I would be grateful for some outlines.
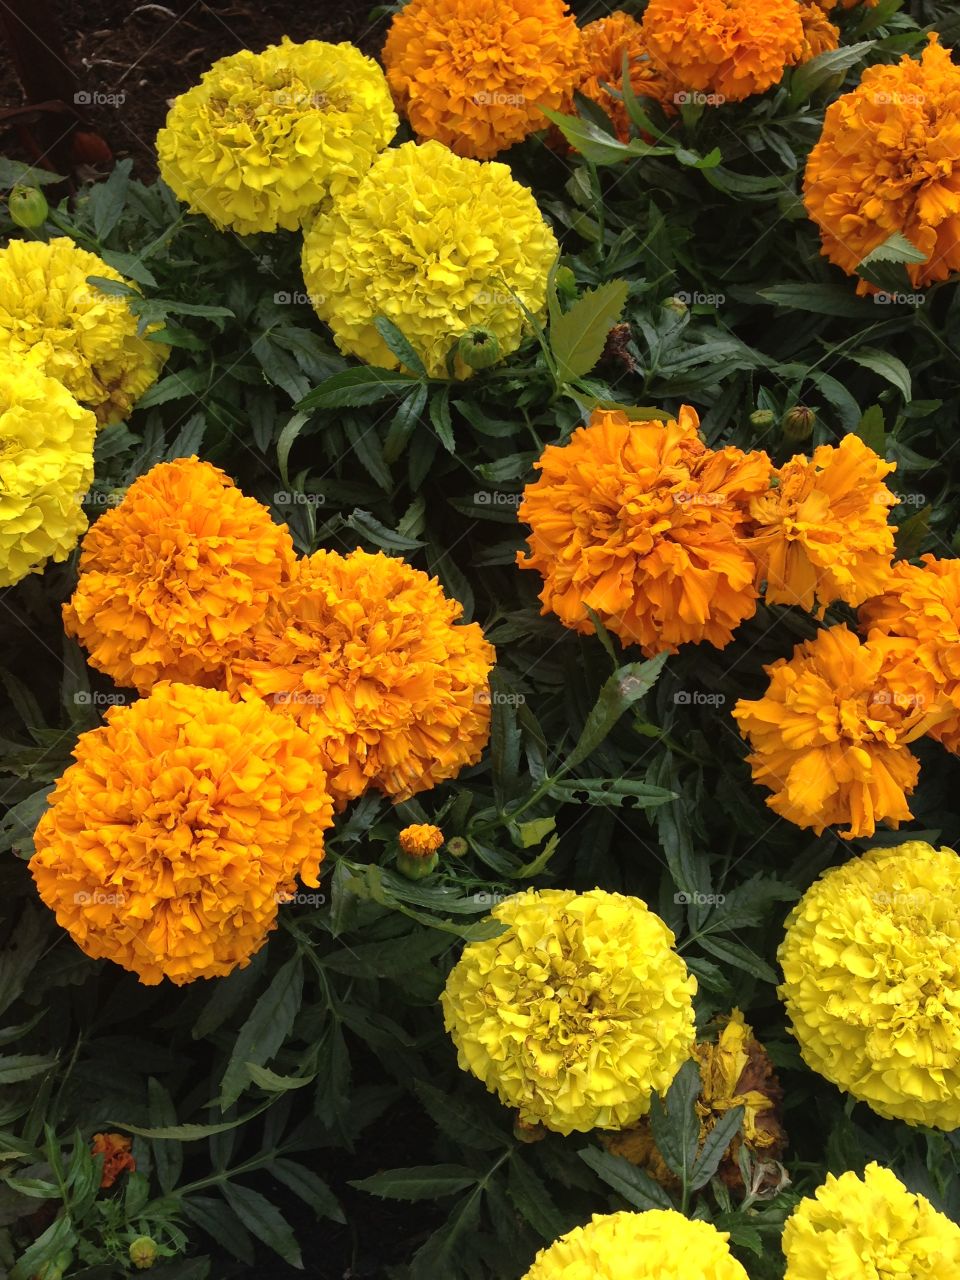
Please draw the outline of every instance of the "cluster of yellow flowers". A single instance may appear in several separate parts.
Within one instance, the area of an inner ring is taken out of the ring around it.
[[[538,569],[544,578],[543,607],[580,632],[593,632],[587,608],[626,643],[639,643],[647,655],[703,640],[721,649],[732,639],[734,627],[754,614],[761,591],[768,603],[796,604],[810,610],[841,600],[856,605],[884,588],[893,554],[893,531],[886,517],[895,500],[882,479],[894,469],[853,434],[836,446],[821,445],[810,460],[799,454],[777,469],[763,451],[711,450],[700,441],[696,410],[684,405],[675,420],[635,422],[623,411],[597,410],[565,445],[548,447],[536,465],[541,477],[526,488],[518,517],[531,526],[528,555],[517,558],[521,567]]]
[[[121,275],[96,256],[61,236],[49,242],[14,240],[0,250],[0,574],[0,586],[12,585],[49,562],[65,560],[88,524],[81,505],[93,477],[93,441],[98,424],[120,421],[156,378],[169,349],[138,334],[137,321],[123,298],[109,295],[88,282],[88,277],[99,277],[126,284]]]
[[[479,759],[489,733],[488,677],[495,655],[477,623],[459,625],[463,607],[445,597],[437,581],[399,560],[358,550],[344,556],[328,551],[298,561],[288,531],[214,466],[193,458],[158,464],[133,484],[117,507],[101,517],[84,541],[76,590],[64,609],[65,628],[86,646],[93,666],[147,697],[110,715],[107,726],[81,736],[74,764],[62,777],[41,827],[33,866],[42,895],[88,954],[111,957],[151,982],[165,974],[178,983],[227,972],[259,947],[296,873],[313,886],[322,849],[319,832],[334,812],[371,786],[398,801],[437,784]],[[217,941],[220,920],[230,919],[229,939]]]
[[[446,1026],[456,1044],[460,1066],[474,1074],[507,1105],[518,1109],[521,1124],[537,1124],[564,1134],[596,1128],[617,1129],[632,1123],[649,1110],[652,1092],[663,1093],[695,1044],[692,998],[698,984],[674,949],[672,932],[641,900],[599,890],[581,894],[563,890],[525,891],[495,906],[492,914],[507,930],[490,940],[468,944],[449,977],[442,998]]]

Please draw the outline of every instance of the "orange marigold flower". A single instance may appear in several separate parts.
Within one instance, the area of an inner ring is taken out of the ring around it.
[[[856,436],[847,434],[836,447],[824,444],[815,449],[811,459],[799,453],[776,471],[774,486],[751,501],[750,514],[754,526],[750,543],[758,563],[758,582],[766,582],[765,599],[768,603],[797,605],[809,611],[842,600],[854,606],[884,589],[894,552],[894,527],[888,524],[888,510],[897,501],[882,479],[895,470],[895,464],[884,461]]]
[[[651,0],[643,16],[643,35],[652,60],[678,79],[684,89],[714,93],[729,101],[739,101],[764,91],[781,80],[785,68],[799,61],[805,43],[798,0]]]
[[[827,10],[814,0],[809,3],[800,3],[800,13],[803,30],[803,48],[798,59],[799,63],[805,63],[825,52],[838,49],[841,30],[826,17]]]
[[[299,562],[293,581],[277,594],[261,624],[248,633],[242,653],[228,670],[228,687],[238,696],[260,696],[308,730],[318,748],[335,802],[341,808],[371,785],[400,801],[457,775],[462,768],[479,760],[490,733],[488,676],[496,654],[477,624],[457,625],[463,606],[446,597],[438,581],[398,559],[357,549],[345,557],[325,550]]]
[[[435,852],[441,847],[444,841],[442,829],[430,824],[412,824],[401,830],[399,834],[399,843],[403,852],[413,856],[426,857]]]
[[[803,194],[808,214],[820,228],[823,254],[846,272],[854,275],[861,260],[896,233],[903,236],[925,255],[924,261],[905,265],[915,287],[947,278],[960,264],[960,71],[934,32],[919,61],[906,55],[895,65],[876,65],[866,70],[858,87],[836,100],[827,108],[823,131],[807,162]],[[861,279],[857,292],[873,292],[874,286]]]
[[[100,1188],[110,1188],[122,1173],[136,1171],[136,1164],[132,1154],[132,1139],[120,1134],[111,1132],[94,1134],[91,1147],[91,1155],[104,1157]]]
[[[740,699],[733,713],[741,732],[753,749],[748,758],[755,781],[773,791],[765,803],[781,816],[820,835],[826,827],[846,824],[846,837],[873,836],[877,822],[885,821],[894,828],[912,817],[906,800],[916,784],[920,764],[906,745],[924,733],[940,713],[919,697],[912,702],[899,695],[886,678],[887,653],[882,645],[865,644],[842,624],[819,632],[815,638],[796,646],[791,659],[781,659],[764,668],[770,679],[768,690],[759,700]]]
[[[860,626],[874,644],[882,634],[902,657],[901,664],[891,670],[891,681],[900,699],[912,697],[919,687],[927,699],[944,699],[945,717],[928,732],[953,752],[960,752],[960,559],[939,559],[929,554],[922,557],[920,567],[901,560],[894,565],[883,593],[865,603],[859,613]],[[929,684],[925,689],[921,683],[925,676]]]
[[[132,485],[118,506],[101,517],[83,539],[77,588],[62,612],[67,631],[86,647],[91,665],[111,676],[118,684],[147,692],[159,680],[170,679],[212,686],[222,684],[224,660],[236,647],[241,636],[261,618],[271,597],[290,572],[296,557],[287,527],[274,524],[266,507],[241,493],[221,470],[194,457],[156,465]]]
[[[411,0],[392,20],[382,55],[388,82],[419,140],[438,139],[460,156],[488,159],[548,124],[539,107],[559,108],[569,94],[582,66],[581,36],[564,0]]]
[[[586,24],[582,29],[584,66],[574,88],[602,108],[611,118],[621,141],[627,142],[631,135],[630,119],[622,99],[616,95],[622,89],[625,54],[629,58],[631,88],[636,96],[653,99],[672,112],[675,95],[681,86],[651,59],[645,48],[641,23],[619,9],[608,16]],[[572,90],[560,109],[568,115],[575,111]]]
[[[312,742],[298,727],[257,701],[235,704],[226,692],[163,682],[147,698],[108,710],[105,725],[79,736],[72,765],[61,776],[37,828],[30,866],[41,898],[86,955],[113,960],[151,986],[166,976],[178,985],[244,968],[275,925],[278,905],[294,891],[297,877],[316,888],[325,828],[332,824],[333,808]]]
[[[594,629],[587,606],[625,643],[639,643],[648,656],[684,643],[706,641],[721,649],[731,640],[733,628],[756,611],[754,565],[741,536],[749,499],[767,488],[771,466],[765,453],[744,454],[734,447],[711,452],[698,437],[696,410],[684,405],[677,420],[632,422],[623,411],[596,410],[588,426],[578,428],[564,446],[548,446],[537,465],[541,477],[526,487],[518,518],[530,525],[529,554],[518,553],[518,565],[541,572],[543,613],[554,612],[565,625],[589,635]]]

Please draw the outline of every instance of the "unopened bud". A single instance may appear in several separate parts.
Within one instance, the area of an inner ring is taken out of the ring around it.
[[[797,405],[790,409],[783,417],[782,428],[784,439],[792,443],[803,443],[811,437],[816,419],[816,414],[814,410],[804,405]]]
[[[37,188],[16,185],[12,190],[8,198],[8,207],[12,221],[18,226],[25,229],[33,229],[41,227],[46,220],[48,213],[48,203],[42,191]]]
[[[490,330],[477,325],[466,331],[458,341],[458,353],[463,362],[471,368],[478,370],[487,368],[495,364],[500,358],[500,345],[497,336]]]
[[[467,840],[464,837],[456,836],[449,839],[445,845],[445,852],[450,856],[459,858],[465,856],[469,848]]]
[[[749,420],[752,426],[758,429],[763,430],[767,429],[773,425],[776,419],[775,415],[772,410],[759,409],[751,413]]]
[[[158,1251],[156,1242],[150,1236],[140,1236],[129,1245],[129,1256],[132,1263],[139,1269],[146,1269],[152,1266],[156,1259]]]

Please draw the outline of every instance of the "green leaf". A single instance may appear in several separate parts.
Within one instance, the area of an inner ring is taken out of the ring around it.
[[[266,991],[260,998],[238,1034],[228,1064],[221,1081],[221,1106],[225,1108],[235,1102],[251,1082],[248,1064],[252,1062],[262,1066],[274,1056],[290,1033],[302,1000],[303,978],[302,959],[296,955],[279,969]]]
[[[92,218],[94,230],[97,240],[105,239],[116,225],[123,211],[132,167],[132,159],[119,160],[107,180],[96,184],[89,189],[86,211]]]
[[[605,1182],[612,1187],[630,1204],[639,1210],[658,1209],[675,1209],[672,1199],[663,1187],[640,1169],[625,1159],[594,1147],[589,1147],[579,1152],[581,1159]]]
[[[864,320],[865,324],[878,318],[875,307],[871,302],[857,297],[851,289],[840,285],[808,283],[787,283],[758,291],[758,296],[782,308],[804,311],[822,315]]]
[[[550,795],[565,802],[599,804],[622,808],[627,800],[633,800],[633,807],[645,809],[668,803],[677,798],[676,793],[644,782],[623,778],[612,778],[595,777],[588,778],[565,779],[551,784]]]
[[[903,361],[893,354],[871,347],[864,347],[848,353],[848,358],[860,365],[873,371],[899,390],[905,402],[909,403],[912,398],[912,385],[911,374]]]
[[[340,1205],[327,1184],[311,1170],[291,1160],[281,1158],[271,1162],[269,1170],[273,1176],[313,1209],[318,1215],[342,1224],[346,1224],[346,1218]]]
[[[508,1172],[507,1193],[519,1211],[545,1241],[552,1241],[564,1234],[567,1224],[563,1216],[555,1206],[549,1188],[518,1153],[511,1161]]]
[[[476,1185],[479,1176],[464,1166],[452,1164],[395,1169],[363,1179],[349,1181],[350,1186],[382,1198],[412,1201],[448,1196]]]
[[[445,385],[435,393],[431,395],[429,405],[429,416],[432,425],[445,450],[453,455],[456,451],[456,445],[453,430],[450,403],[450,387]]]
[[[412,551],[424,546],[423,540],[405,536],[386,527],[369,512],[356,508],[344,522],[345,526],[356,531],[364,538],[386,551]]]
[[[927,262],[928,255],[899,232],[895,232],[861,260],[856,269],[858,273],[878,263],[917,264]]]
[[[33,974],[40,957],[48,945],[47,920],[44,914],[30,906],[25,906],[15,928],[0,952],[0,1013],[4,1012],[22,993]]]
[[[33,1280],[42,1270],[45,1264],[54,1262],[58,1254],[70,1251],[77,1242],[77,1234],[68,1215],[58,1218],[20,1254],[15,1265],[9,1273],[9,1280]]]
[[[930,506],[925,506],[901,523],[895,536],[896,554],[898,559],[912,559],[919,555],[928,535],[931,510]]]
[[[418,379],[398,372],[366,366],[361,368],[352,368],[336,374],[311,391],[295,406],[299,411],[306,412],[322,408],[352,407],[370,404],[394,396],[404,396],[416,386]]]
[[[427,1112],[444,1134],[456,1142],[475,1149],[490,1150],[506,1145],[508,1140],[493,1124],[476,1109],[423,1081],[414,1082],[414,1089]]]
[[[157,1139],[152,1144],[152,1150],[159,1183],[164,1194],[169,1194],[175,1186],[182,1170],[183,1158],[182,1149],[179,1142],[170,1142]],[[176,1107],[168,1091],[159,1081],[151,1077],[148,1081],[148,1113],[151,1124],[158,1127],[176,1126]]]
[[[628,295],[628,283],[624,280],[613,280],[587,291],[576,301],[568,312],[560,314],[559,309],[552,309],[548,336],[552,353],[558,369],[558,376],[561,382],[570,382],[588,373],[600,359],[609,331],[619,320]]]
[[[258,1192],[237,1184],[226,1182],[221,1186],[221,1193],[244,1227],[297,1270],[303,1270],[302,1257],[292,1229],[274,1205]]]
[[[298,1089],[310,1084],[316,1077],[316,1073],[306,1076],[297,1076],[281,1075],[253,1062],[247,1062],[245,1065],[253,1082],[269,1092],[278,1093]]]
[[[212,1197],[193,1195],[183,1197],[180,1201],[180,1206],[187,1218],[198,1226],[224,1249],[251,1268],[254,1261],[253,1243],[248,1233],[228,1207],[219,1200]]]
[[[836,76],[841,75],[864,59],[866,55],[874,46],[875,41],[867,41],[833,50],[826,51],[795,69],[792,73],[789,92],[791,106],[797,106],[805,102],[816,90]]]
[[[592,121],[574,116],[569,116],[548,108],[540,107],[541,112],[558,127],[566,140],[584,159],[599,165],[615,165],[639,156],[662,155],[669,154],[673,148],[652,146],[636,141],[626,144],[622,143]]]
[[[866,409],[854,433],[870,448],[882,458],[886,456],[886,442],[885,419],[882,407],[876,404]]]
[[[722,1160],[727,1149],[740,1130],[745,1109],[741,1104],[722,1114],[705,1140],[691,1172],[689,1190],[696,1190],[706,1185],[714,1175]]]
[[[687,1182],[696,1159],[700,1128],[700,1124],[695,1105],[700,1093],[702,1085],[699,1065],[693,1060],[688,1060],[679,1070],[664,1099],[654,1095],[651,1101],[650,1121],[653,1138],[665,1164],[678,1176]]]
[[[374,324],[378,332],[390,350],[407,369],[422,378],[427,378],[427,371],[421,358],[399,328],[393,322],[383,315],[379,315],[374,320]]]
[[[58,1059],[54,1056],[44,1055],[13,1055],[9,1056],[0,1056],[0,1085],[8,1085],[21,1082],[42,1074],[56,1065]]]
[[[666,661],[667,653],[661,653],[649,661],[625,665],[608,678],[587,718],[577,743],[564,761],[562,767],[564,772],[574,768],[589,757],[605,740],[615,725],[627,710],[648,693],[655,683]]]
[[[702,935],[698,940],[700,946],[711,955],[740,970],[770,984],[777,985],[779,980],[773,969],[764,961],[746,947],[727,938],[719,938],[709,935]]]

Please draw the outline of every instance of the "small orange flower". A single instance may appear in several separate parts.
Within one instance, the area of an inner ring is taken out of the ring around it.
[[[921,695],[906,700],[886,679],[886,647],[863,642],[843,625],[820,631],[816,637],[795,647],[792,658],[779,660],[764,669],[771,679],[766,693],[756,701],[741,699],[732,713],[753,751],[748,757],[755,781],[772,792],[765,803],[782,817],[819,835],[829,826],[847,825],[846,837],[873,836],[877,822],[885,821],[894,828],[912,817],[906,800],[916,784],[920,764],[906,745],[925,733],[941,714],[938,707],[929,707]]]
[[[636,96],[656,100],[667,110],[674,111],[674,98],[680,87],[677,82],[651,59],[644,46],[642,25],[631,16],[618,10],[605,17],[589,23],[582,28],[583,49],[585,64],[575,88],[582,94],[600,106],[611,118],[621,141],[628,142],[631,133],[629,116],[622,100],[611,90],[620,91],[623,83],[624,55],[629,59],[631,88]],[[560,109],[571,115],[575,109],[572,92]]]
[[[548,124],[539,107],[559,108],[569,94],[582,66],[581,36],[564,0],[412,0],[394,17],[382,53],[390,89],[420,140],[438,139],[460,156],[488,159]]]
[[[323,550],[299,562],[292,581],[276,595],[263,621],[246,635],[244,649],[228,670],[228,686],[235,696],[265,698],[275,710],[294,719],[312,737],[338,809],[372,785],[399,801],[457,775],[461,769],[478,761],[490,732],[488,676],[496,655],[477,624],[458,624],[463,606],[446,597],[438,581],[398,559],[358,549],[346,556]]]
[[[643,37],[652,60],[663,70],[676,77],[684,89],[712,93],[730,101],[739,101],[766,90],[780,81],[786,68],[800,59],[805,41],[798,0],[650,0],[643,17]]]
[[[91,1154],[104,1157],[100,1187],[109,1188],[114,1184],[122,1173],[136,1171],[136,1164],[132,1154],[132,1140],[128,1137],[115,1133],[98,1133],[93,1135]]]
[[[444,839],[441,829],[431,824],[413,824],[401,830],[399,834],[399,841],[402,851],[409,855],[417,857],[427,857],[434,853],[442,846]]]
[[[803,194],[808,214],[820,228],[823,254],[850,275],[855,273],[860,262],[894,234],[902,235],[924,254],[924,261],[905,265],[915,287],[945,279],[960,266],[960,70],[934,32],[919,61],[906,55],[896,64],[868,67],[857,87],[831,104],[826,113],[823,131],[807,162]],[[870,293],[875,287],[860,279],[857,292]]]
[[[541,572],[543,613],[554,612],[566,626],[590,634],[594,629],[586,610],[588,606],[623,642],[640,644],[647,655],[674,650],[682,643],[706,641],[721,649],[732,639],[733,628],[756,611],[754,565],[742,538],[748,500],[767,488],[771,466],[765,453],[744,454],[733,447],[711,452],[699,439],[696,410],[684,405],[675,422],[632,422],[623,411],[595,410],[589,426],[578,428],[564,446],[549,446],[536,466],[541,476],[525,490],[518,517],[531,526],[528,555],[518,554],[518,565]]]
[[[929,730],[931,736],[940,741],[952,752],[960,752],[960,559],[940,559],[928,554],[923,557],[920,567],[901,560],[895,564],[882,593],[864,604],[859,613],[860,627],[873,644],[882,635],[902,658],[890,674],[898,696],[908,699],[919,686],[927,698],[942,697],[951,708],[944,720]],[[919,683],[926,677],[929,688]]]
[[[800,3],[801,19],[803,27],[803,47],[798,62],[805,63],[825,52],[837,49],[839,45],[840,29],[828,20],[824,7],[813,0],[808,3]]]
[[[797,605],[809,611],[840,599],[853,606],[884,589],[894,551],[894,528],[888,524],[888,510],[897,501],[882,481],[896,466],[883,460],[856,436],[847,434],[838,446],[820,445],[810,459],[798,453],[776,472],[774,486],[751,501],[750,514],[754,526],[750,543],[758,563],[758,582],[766,582],[765,599],[768,603]]]
[[[263,504],[243,495],[221,470],[194,457],[158,464],[134,482],[118,506],[101,516],[83,540],[76,591],[62,611],[66,630],[86,647],[91,665],[111,676],[117,684],[147,693],[158,680],[170,679],[210,686],[222,683],[225,657],[236,648],[241,636],[260,619],[271,597],[289,573],[296,557],[287,527],[275,524]]]

